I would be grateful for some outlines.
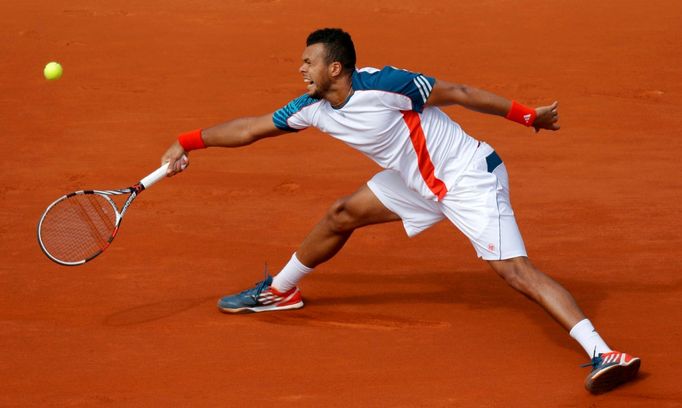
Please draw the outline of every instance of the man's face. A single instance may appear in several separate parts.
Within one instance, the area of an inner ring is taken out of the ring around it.
[[[320,43],[316,43],[305,48],[302,57],[303,63],[299,69],[307,86],[308,95],[315,98],[323,98],[331,86],[331,78],[329,72],[329,66],[326,61],[326,57],[327,53],[324,44]]]

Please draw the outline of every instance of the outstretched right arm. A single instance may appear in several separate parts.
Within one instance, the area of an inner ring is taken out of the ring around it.
[[[273,122],[273,113],[265,115],[253,117],[238,118],[212,127],[200,130],[193,136],[200,138],[199,143],[206,147],[236,147],[248,145],[257,141],[263,138],[272,137],[284,134],[289,132],[278,129]],[[187,156],[188,152],[177,139],[168,149],[162,157],[162,163],[168,162],[169,164],[167,175],[170,176],[182,171],[189,163]]]

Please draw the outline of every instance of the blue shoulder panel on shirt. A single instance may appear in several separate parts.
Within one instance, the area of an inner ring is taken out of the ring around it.
[[[291,128],[286,121],[296,113],[305,107],[320,101],[305,94],[291,101],[282,108],[276,111],[273,115],[273,121],[276,127],[281,130],[293,132],[300,130],[300,129]]]
[[[356,90],[379,90],[397,93],[407,96],[412,100],[412,110],[421,113],[435,83],[435,78],[425,76],[420,74],[388,66],[381,70],[375,71],[355,71],[353,74],[353,88]]]

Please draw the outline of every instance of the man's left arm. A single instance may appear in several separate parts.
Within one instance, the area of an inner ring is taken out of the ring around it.
[[[533,126],[537,133],[540,129],[559,130],[558,101],[550,105],[533,108],[529,108],[500,96],[484,90],[461,84],[453,84],[437,79],[426,103],[427,106],[438,106],[459,105],[474,111],[501,116],[528,126]]]

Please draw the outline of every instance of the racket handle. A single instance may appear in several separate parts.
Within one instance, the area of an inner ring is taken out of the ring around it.
[[[170,163],[164,163],[162,166],[139,181],[144,187],[145,189],[148,188],[165,177]],[[182,161],[182,169],[184,170],[187,166],[188,159],[184,154],[181,159]]]
[[[169,163],[164,163],[162,166],[139,181],[145,188],[149,188],[149,187],[165,177],[168,167]]]

